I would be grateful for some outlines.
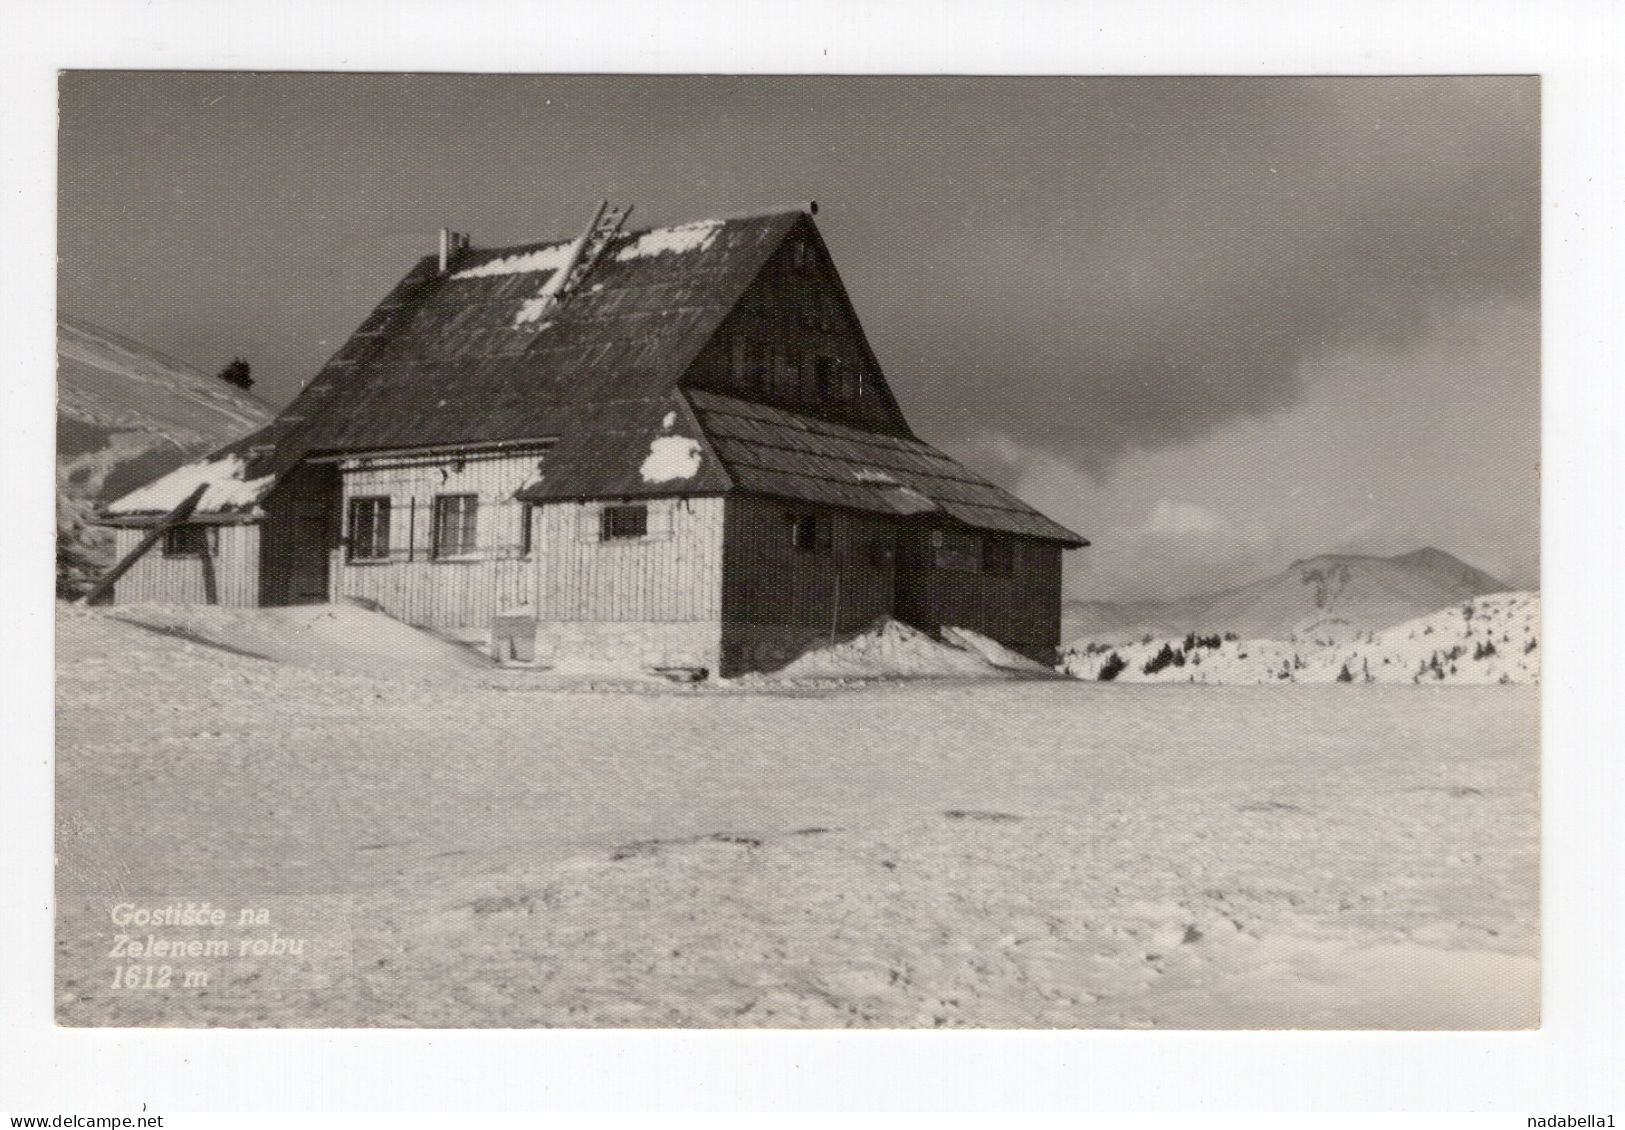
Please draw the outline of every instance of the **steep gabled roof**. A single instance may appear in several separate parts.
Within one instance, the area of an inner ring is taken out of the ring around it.
[[[570,240],[464,252],[443,275],[434,256],[415,266],[257,442],[250,473],[282,473],[310,453],[488,442],[559,436],[579,425],[583,411],[623,403],[664,404],[688,365],[802,213],[790,211],[623,233],[611,242],[580,288],[563,304],[539,314],[537,300],[564,261]]]
[[[552,306],[542,301],[568,257],[571,240],[464,252],[442,273],[436,256],[420,260],[274,423],[110,508],[110,512],[150,512],[201,474],[212,484],[205,508],[251,517],[278,479],[308,457],[341,453],[550,441],[540,480],[518,495],[533,501],[743,491],[898,516],[934,515],[969,526],[1084,546],[1086,541],[912,435],[881,380],[891,419],[878,431],[680,384],[770,258],[799,223],[822,248],[811,220],[794,210],[623,233],[611,242],[567,302]],[[836,278],[837,298],[859,325]]]

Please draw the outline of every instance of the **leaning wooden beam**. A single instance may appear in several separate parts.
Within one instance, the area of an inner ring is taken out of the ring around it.
[[[89,590],[80,598],[79,603],[90,604],[111,588],[172,526],[185,522],[196,508],[208,488],[208,484],[201,484],[197,488],[153,527],[138,544]]]

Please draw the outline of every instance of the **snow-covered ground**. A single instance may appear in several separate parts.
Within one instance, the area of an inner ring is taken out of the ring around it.
[[[629,681],[584,690],[529,673],[424,663],[401,679],[264,659],[116,619],[119,610],[63,609],[58,620],[58,1014],[65,1024],[332,1025],[1513,1027],[1538,1023],[1537,690],[1524,686],[1137,686],[1058,679],[953,678],[829,687],[763,680],[716,687]],[[265,912],[300,954],[176,960],[112,954],[119,933],[185,943],[210,931],[113,925],[112,908],[178,901]],[[168,989],[139,983],[152,964],[174,965]],[[286,638],[296,627],[260,628],[262,639]]]
[[[1477,597],[1382,631],[1363,634],[1351,641],[1324,646],[1288,640],[1207,638],[1181,637],[1121,640],[1113,638],[1076,643],[1063,657],[1062,668],[1079,679],[1099,679],[1115,654],[1122,662],[1114,681],[1217,684],[1335,683],[1472,684],[1537,683],[1539,679],[1540,594],[1533,592],[1510,592]],[[1173,662],[1154,662],[1160,654]]]

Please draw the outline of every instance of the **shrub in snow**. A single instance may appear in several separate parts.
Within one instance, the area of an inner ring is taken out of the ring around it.
[[[1353,683],[1354,677],[1348,665],[1345,661],[1335,681],[1342,683]]]
[[[1127,662],[1118,652],[1113,651],[1099,670],[1097,677],[1099,681],[1112,681],[1128,666]]]
[[[252,388],[254,382],[251,372],[251,367],[247,361],[240,356],[236,356],[217,375],[219,379],[247,391]]]
[[[1161,649],[1150,659],[1145,663],[1142,669],[1145,674],[1149,675],[1154,674],[1170,666],[1181,667],[1185,666],[1185,656],[1183,651],[1175,649],[1168,643],[1164,643]]]

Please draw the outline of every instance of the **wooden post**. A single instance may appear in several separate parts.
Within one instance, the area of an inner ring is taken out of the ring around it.
[[[838,634],[839,615],[841,595],[841,581],[842,577],[841,566],[837,555],[832,553],[832,559],[835,569],[829,641],[833,647]]]
[[[89,605],[111,588],[170,528],[186,521],[196,508],[208,488],[208,484],[202,484],[155,525],[137,545],[89,590],[80,599],[78,603]]]
[[[213,606],[219,604],[219,591],[210,529],[205,527],[200,556],[200,563],[205,595],[205,604]]]

